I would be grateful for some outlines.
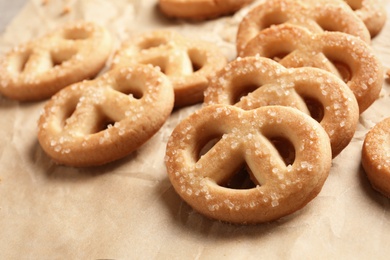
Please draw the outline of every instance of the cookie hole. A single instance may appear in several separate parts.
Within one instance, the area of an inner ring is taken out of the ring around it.
[[[22,73],[25,69],[28,63],[32,53],[31,50],[25,50],[25,51],[17,55],[15,55],[13,60],[11,64],[13,68],[14,71],[18,73]]]
[[[269,58],[272,59],[277,62],[279,62],[288,55],[291,53],[286,51],[284,52],[280,52],[273,55],[271,55],[273,56]]]
[[[163,38],[153,38],[151,39],[147,39],[139,44],[139,48],[142,50],[147,50],[153,48],[154,48],[167,44],[167,40]]]
[[[252,174],[249,168],[245,162],[240,163],[236,161],[229,165],[230,169],[226,169],[231,173],[218,181],[218,185],[224,187],[234,189],[248,189],[256,187],[257,184],[253,182]],[[199,150],[194,152],[197,156],[196,161],[198,161],[202,156],[206,154],[222,139],[222,135],[215,134],[215,135],[204,138],[198,142],[199,146],[194,148]],[[222,158],[225,156],[222,150],[221,154],[217,154]]]
[[[115,121],[110,118],[106,116],[102,116],[98,121],[94,129],[93,129],[91,134],[96,133],[98,133],[107,129],[115,124]]]
[[[344,0],[351,8],[354,11],[361,9],[363,6],[362,2],[364,1],[360,0]]]
[[[140,100],[138,99],[142,99],[143,95],[144,94],[140,91],[136,89],[130,89],[132,90],[128,90],[124,92],[121,92],[126,95],[131,96],[134,98]]]
[[[317,122],[321,122],[324,116],[324,108],[322,104],[322,103],[315,99],[311,98],[304,98],[304,100],[312,118],[314,118]]]
[[[279,62],[284,58],[294,51],[294,47],[292,43],[282,40],[284,41],[275,41],[271,42],[265,46],[264,45],[264,49],[263,53],[260,53],[261,56],[271,59],[277,62]]]
[[[264,16],[261,22],[260,26],[260,30],[263,30],[272,26],[279,25],[285,23],[288,19],[284,12],[278,11],[274,11],[276,12],[272,12],[265,15]]]
[[[254,84],[250,84],[241,86],[234,84],[234,86],[235,86],[233,94],[231,98],[231,104],[236,104],[241,101],[242,98],[247,96],[251,93],[261,87],[259,86]]]
[[[63,65],[61,64],[66,60],[58,59],[54,58],[56,57],[52,57],[52,66],[54,67],[59,66]]]
[[[199,71],[204,65],[206,63],[207,57],[197,50],[195,49],[189,49],[188,51],[188,55],[191,61],[192,67],[193,72]]]
[[[332,32],[342,31],[337,24],[338,23],[333,22],[327,17],[322,17],[318,19],[317,18],[316,23],[323,29],[321,30]]]
[[[295,159],[295,149],[293,144],[287,139],[283,137],[271,137],[273,138],[269,138],[275,148],[276,149],[283,160],[286,166],[291,165],[294,163]]]
[[[76,51],[74,50],[62,50],[60,51],[52,52],[50,56],[51,56],[51,60],[52,64],[53,67],[60,66],[65,62],[71,59],[76,53]]]
[[[196,72],[200,70],[200,69],[204,66],[200,64],[195,62],[192,60],[191,59],[192,64],[192,68],[193,72]]]
[[[123,94],[128,96],[132,96],[135,99],[142,99],[144,95],[144,93],[142,89],[142,86],[137,86],[136,84],[132,84],[128,82],[129,80],[124,76],[121,78],[117,79],[116,84],[117,82],[116,87],[115,89]]]
[[[65,107],[64,105],[61,110],[62,111],[62,115],[60,116],[61,120],[61,127],[64,128],[67,124],[68,119],[69,119],[72,117],[76,110],[77,105],[79,101],[79,98],[75,97],[74,97],[67,99],[67,103]]]
[[[198,156],[197,159],[198,160],[209,151],[210,151],[215,144],[222,138],[220,137],[214,137],[210,139],[207,139],[210,141],[206,141],[205,144],[201,145],[199,151],[197,153]]]
[[[67,40],[84,40],[89,38],[91,34],[92,33],[85,28],[74,27],[76,28],[71,28],[64,30],[63,34],[63,38]]]
[[[235,174],[232,175],[229,179],[225,181],[226,182],[219,185],[226,188],[235,189],[250,189],[256,187],[257,184],[253,182],[252,174],[250,171],[249,167],[245,164],[244,164],[237,170]]]
[[[331,61],[334,65],[338,71],[339,73],[340,78],[346,83],[350,81],[352,77],[352,74],[350,68],[345,64],[341,62],[333,61]]]
[[[331,62],[336,69],[339,75],[338,75],[343,81],[347,83],[348,82],[352,79],[352,71],[348,64],[353,62],[353,58],[350,57],[345,55],[345,49],[344,51],[341,47],[337,47],[333,46],[331,47],[325,48],[323,49],[323,53],[327,59]]]

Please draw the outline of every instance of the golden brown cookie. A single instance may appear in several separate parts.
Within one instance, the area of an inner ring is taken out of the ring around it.
[[[0,93],[9,98],[23,101],[40,100],[48,98],[67,85],[93,77],[103,68],[111,52],[112,39],[110,35],[106,29],[91,22],[80,21],[68,24],[40,38],[14,48],[6,54],[0,60]]]
[[[130,40],[124,43],[115,55],[113,62],[113,68],[124,66],[131,64],[150,64],[160,68],[163,73],[166,74],[172,83],[175,93],[175,106],[180,107],[194,104],[203,101],[203,92],[208,85],[211,77],[220,69],[226,65],[227,60],[221,51],[214,44],[204,41],[188,39],[173,31],[154,31],[134,37]]]
[[[370,35],[365,25],[348,6],[338,4],[330,3],[319,5],[312,5],[301,1],[289,0],[268,0],[262,2],[248,13],[240,23],[237,34],[237,51],[241,52],[249,42],[252,39],[261,31],[274,25],[286,24],[292,24],[304,27],[313,32],[332,31],[337,31],[342,32],[356,36],[368,43],[370,42]]]
[[[111,71],[93,80],[76,83],[65,88],[52,97],[46,105],[38,123],[38,140],[44,151],[57,163],[73,166],[88,166],[101,165],[122,158],[137,149],[156,133],[164,123],[172,111],[174,99],[173,89],[166,76],[151,66],[143,65],[136,65]]]
[[[377,0],[345,0],[353,9],[359,18],[363,20],[371,35],[371,37],[375,37],[383,28],[386,22],[387,18],[386,8],[382,2]]]
[[[165,161],[170,180],[174,188],[181,198],[197,211],[210,218],[233,223],[258,223],[272,221],[292,213],[300,209],[318,195],[328,175],[331,164],[331,150],[328,136],[319,123],[307,115],[294,108],[279,106],[268,106],[246,111],[234,106],[212,105],[203,108],[182,121],[174,130],[168,142]],[[226,186],[242,167],[246,167],[254,183],[254,187],[239,189]],[[294,151],[294,158],[290,163],[286,163],[273,142],[274,138],[281,138],[286,141],[281,144],[291,143]],[[215,144],[210,149],[204,149],[212,140]]]
[[[253,56],[258,55],[276,60],[282,65],[289,68],[306,67],[314,67],[326,70],[337,75],[345,81],[355,95],[359,105],[359,109],[360,113],[366,110],[379,96],[383,83],[384,74],[382,64],[374,54],[370,46],[358,38],[344,33],[336,32],[331,32],[313,33],[302,27],[285,24],[269,28],[264,30],[248,43],[247,47],[239,54],[242,56]]]
[[[371,37],[375,37],[383,28],[385,24],[387,17],[386,9],[382,1],[378,0],[330,0],[303,0],[315,5],[322,6],[330,2],[335,3],[340,3],[347,4],[354,12],[364,23],[370,33]]]
[[[385,196],[390,198],[390,118],[386,118],[380,122],[375,125],[367,134],[364,141],[362,151],[362,165],[366,173],[369,180],[374,188]]]
[[[166,15],[172,17],[197,20],[209,19],[231,14],[237,11],[243,7],[253,2],[255,0],[159,0],[159,6],[162,12]]]
[[[323,70],[308,67],[295,69],[293,68],[287,69],[273,60],[256,56],[240,58],[231,62],[222,70],[214,78],[205,93],[205,105],[211,105],[215,104],[234,105],[246,110],[254,109],[262,106],[275,105],[291,106],[300,110],[316,119],[326,131],[330,139],[333,157],[337,156],[349,143],[354,135],[359,117],[359,108],[353,93],[345,83],[334,75]]]

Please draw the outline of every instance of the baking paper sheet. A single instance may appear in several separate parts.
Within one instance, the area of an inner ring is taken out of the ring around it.
[[[361,149],[364,136],[371,127],[385,117],[390,117],[390,80],[386,79],[379,99],[360,116],[360,122],[354,138],[348,147],[334,160],[330,174],[320,194],[302,210],[272,223],[252,226],[237,226],[210,220],[195,212],[179,198],[169,182],[164,164],[165,146],[172,129],[185,117],[201,106],[197,105],[175,111],[160,131],[140,149],[129,156],[105,166],[90,168],[74,168],[56,165],[44,154],[37,141],[37,119],[46,101],[21,103],[0,97],[0,259],[216,259],[386,259],[390,254],[390,201],[372,189],[361,167]],[[236,56],[234,42],[238,24],[250,7],[245,8],[232,16],[204,22],[188,22],[168,19],[159,12],[156,1],[126,0],[62,0],[52,1],[30,0],[8,25],[0,38],[0,54],[15,45],[43,34],[70,20],[85,19],[104,25],[110,30],[118,47],[120,42],[139,33],[162,28],[175,30],[186,36],[211,41],[217,43],[228,59],[232,59]],[[390,18],[385,28],[372,42],[372,48],[386,68],[390,68]],[[390,17],[390,0],[386,0],[386,9]],[[64,8],[68,8],[68,13],[63,14]]]

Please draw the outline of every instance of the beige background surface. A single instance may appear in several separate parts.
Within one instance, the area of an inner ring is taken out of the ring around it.
[[[332,258],[355,259],[386,259],[390,254],[390,201],[372,190],[360,165],[360,157],[362,142],[367,131],[377,122],[386,117],[390,117],[390,82],[388,78],[384,83],[380,99],[360,116],[360,122],[354,138],[348,147],[334,160],[330,175],[318,197],[300,211],[273,223],[254,226],[234,226],[209,220],[196,213],[180,199],[171,186],[166,174],[163,160],[167,138],[176,124],[200,105],[176,110],[161,130],[137,152],[121,160],[102,167],[78,169],[54,165],[40,148],[36,136],[36,121],[45,102],[21,103],[0,97],[0,259],[57,259],[131,259],[169,258],[202,259],[224,258],[229,259],[265,259],[270,257],[288,259]],[[8,25],[0,38],[0,53],[4,53],[14,45],[42,34],[67,21],[81,18],[94,21],[106,26],[115,38],[117,43],[137,33],[162,28],[171,28],[188,36],[212,41],[219,45],[229,59],[235,58],[234,40],[238,23],[249,8],[242,9],[236,15],[202,23],[191,23],[169,20],[160,14],[156,6],[157,1],[125,0],[112,1],[106,0],[53,0],[42,6],[42,0],[30,0]],[[380,36],[373,40],[372,47],[386,68],[390,68],[390,18]],[[61,16],[63,8],[69,4],[71,12]],[[390,0],[386,0],[386,9],[390,17]]]

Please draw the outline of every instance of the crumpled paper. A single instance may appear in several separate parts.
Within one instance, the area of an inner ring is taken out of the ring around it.
[[[373,125],[386,117],[390,117],[390,80],[386,79],[379,99],[360,116],[360,122],[352,142],[333,162],[330,174],[320,194],[302,210],[272,223],[252,226],[237,226],[210,220],[195,212],[175,193],[168,179],[164,165],[165,145],[172,130],[180,121],[202,105],[197,105],[176,110],[158,133],[136,152],[118,161],[104,166],[89,168],[75,168],[55,165],[43,152],[37,141],[37,119],[46,101],[21,103],[0,97],[1,122],[0,135],[0,259],[154,259],[209,259],[220,258],[233,259],[286,258],[290,259],[335,258],[386,259],[390,253],[390,201],[372,189],[360,164],[361,149],[365,134]],[[85,19],[104,25],[109,29],[116,41],[116,47],[124,40],[140,33],[162,28],[175,30],[186,36],[211,41],[218,45],[229,60],[235,57],[235,36],[238,24],[250,7],[245,8],[234,15],[204,22],[190,22],[168,19],[159,12],[156,1],[126,0],[74,0],[52,1],[32,0],[27,2],[7,27],[0,39],[0,54],[15,45],[38,36],[70,20]],[[390,68],[390,19],[381,34],[372,41],[372,48],[386,68]],[[390,0],[386,0],[386,8],[390,18]]]

